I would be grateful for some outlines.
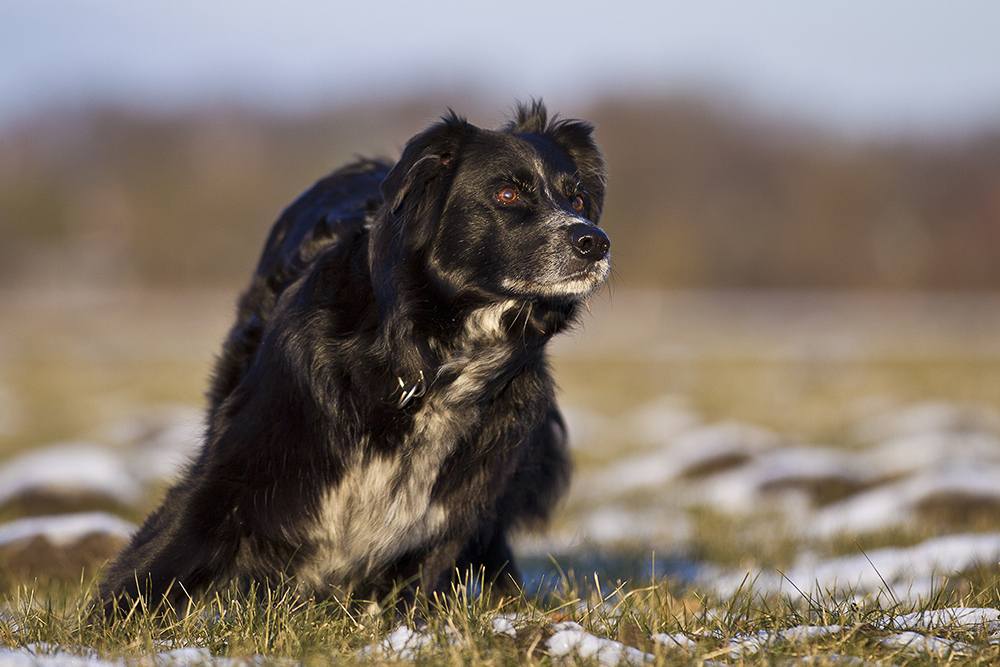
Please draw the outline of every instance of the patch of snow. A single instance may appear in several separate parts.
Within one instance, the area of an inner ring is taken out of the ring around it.
[[[21,647],[21,650],[32,655],[46,655],[50,654],[61,653],[84,657],[98,658],[99,654],[93,648],[77,645],[70,645],[66,646],[44,642],[34,642]]]
[[[429,632],[412,629],[405,625],[401,625],[379,643],[364,647],[358,651],[358,656],[364,658],[378,658],[405,661],[413,661],[436,646],[437,637]],[[511,636],[516,636],[516,629],[512,621],[517,616],[509,615],[499,615],[492,620],[492,627],[496,633]],[[450,628],[445,628],[447,645],[456,646],[462,644],[462,639],[459,634]]]
[[[551,627],[555,631],[546,643],[549,655],[554,658],[564,658],[574,654],[583,659],[591,659],[607,667],[616,667],[623,663],[634,665],[642,665],[654,662],[655,656],[635,648],[626,646],[620,642],[600,637],[583,631],[578,624],[559,623]]]
[[[572,449],[583,450],[591,448],[599,448],[606,444],[606,440],[613,431],[610,420],[602,414],[595,411],[570,406],[560,408],[566,426],[569,443]]]
[[[692,651],[698,644],[697,640],[692,639],[683,633],[673,633],[671,634],[663,633],[652,634],[651,639],[655,642],[669,649],[679,649],[687,651]]]
[[[757,457],[753,463],[758,489],[790,480],[838,478],[855,482],[864,483],[870,481],[877,473],[864,463],[859,461],[847,451],[819,446],[789,446],[766,452]]]
[[[960,461],[928,469],[894,483],[884,485],[859,493],[825,507],[815,514],[805,532],[816,537],[830,537],[843,532],[861,533],[872,532],[907,523],[915,519],[914,513],[922,501],[941,495],[956,494],[981,498],[985,501],[1000,502],[1000,464],[968,461]]]
[[[689,474],[696,474],[699,470],[709,468],[715,463],[726,465],[736,465],[780,444],[780,438],[771,431],[751,425],[735,422],[724,422],[682,431],[667,440],[660,450],[626,459],[607,469],[602,470],[600,475],[588,480],[584,490],[586,495],[618,495],[636,490],[660,487]]]
[[[177,405],[145,410],[136,417],[118,422],[107,429],[104,434],[109,441],[129,451],[127,458],[133,475],[146,482],[172,479],[178,476],[183,467],[195,454],[203,438],[204,430],[204,412],[191,406]]]
[[[710,478],[697,481],[686,496],[685,505],[707,505],[728,513],[744,514],[758,510],[763,506],[779,508],[783,506],[794,513],[801,514],[810,509],[811,498],[796,486],[803,482],[828,480],[838,478],[853,484],[868,483],[871,472],[853,458],[849,453],[825,447],[799,446],[786,446],[762,453],[742,466],[722,472]]]
[[[117,421],[104,427],[100,432],[101,439],[121,448],[139,448],[152,444],[165,444],[170,442],[172,438],[163,434],[178,429],[175,433],[188,432],[198,438],[204,421],[204,412],[200,409],[186,404],[165,404],[156,406],[142,408],[128,418]]]
[[[886,440],[856,456],[860,464],[871,466],[884,476],[910,473],[948,463],[967,462],[1000,462],[1000,437],[985,433],[957,433],[930,431],[899,436]]]
[[[583,627],[579,623],[572,621],[563,621],[551,625],[550,630],[555,633],[565,630],[570,630],[583,631]]]
[[[823,637],[842,632],[843,628],[839,625],[831,625],[829,626],[798,626],[777,632],[767,631],[761,631],[753,634],[736,636],[729,641],[727,654],[732,658],[738,658],[745,655],[753,655],[780,642],[797,643]]]
[[[583,631],[583,626],[575,621],[561,621],[558,623],[554,623],[548,627],[553,632],[561,632],[564,630],[578,630]]]
[[[128,540],[137,528],[134,524],[116,516],[103,512],[78,513],[24,518],[0,524],[0,546],[6,545],[40,536],[45,538],[56,547],[68,546],[91,534],[109,534]]]
[[[620,495],[639,489],[660,487],[676,477],[681,468],[670,450],[628,458],[600,471],[596,474],[585,477],[582,483],[575,486],[587,497],[600,497]]]
[[[751,635],[740,635],[729,640],[726,653],[729,657],[735,659],[745,655],[753,655],[757,653],[762,649],[767,647],[775,642],[776,634],[766,631],[762,631]]]
[[[753,456],[781,445],[782,439],[772,431],[758,426],[745,423],[726,421],[683,431],[671,439],[670,449],[680,459],[682,472],[687,472],[720,459],[736,456]]]
[[[108,496],[124,504],[135,504],[142,496],[142,487],[129,471],[120,454],[110,449],[84,443],[66,443],[27,453],[6,462],[0,468],[0,505],[24,493],[37,490],[100,494]]]
[[[808,522],[804,522],[802,529],[805,534],[820,537],[831,537],[844,532],[869,533],[895,526],[906,524],[912,517],[906,500],[899,495],[897,487],[908,485],[909,479],[900,483],[876,488],[828,505],[816,513]]]
[[[65,652],[39,653],[24,649],[13,649],[0,647],[0,666],[5,667],[124,667],[128,664],[123,659],[113,660],[102,659],[90,656],[83,656]]]
[[[724,648],[715,654],[723,653],[733,659],[756,654],[781,642],[798,643],[841,633],[846,629],[841,625],[818,626],[803,625],[776,632],[764,631],[732,637]],[[988,609],[953,608],[903,616],[896,618],[902,624],[895,627],[919,627],[930,630],[958,626],[966,628],[980,627],[985,623],[991,623],[1000,615],[1000,611]],[[974,648],[968,644],[907,631],[880,640],[885,646],[899,647],[935,656],[970,653]],[[681,633],[671,634],[654,634],[652,640],[664,647],[692,652],[699,642]],[[833,654],[822,656],[824,664],[862,664],[857,658]]]
[[[911,613],[895,617],[889,623],[890,627],[901,629],[927,629],[952,628],[975,629],[996,625],[1000,619],[1000,610],[992,608],[980,608],[952,607]]]
[[[19,648],[0,648],[0,667],[184,667],[196,665],[205,665],[213,667],[248,667],[266,664],[277,664],[289,667],[300,665],[297,661],[286,659],[265,659],[261,656],[253,656],[248,659],[241,659],[213,656],[207,648],[187,647],[154,653],[132,659],[108,659],[99,657],[93,650],[83,647],[63,647],[47,645],[31,645]]]
[[[778,636],[783,640],[792,643],[797,643],[841,633],[843,631],[843,627],[839,625],[817,626],[809,626],[803,625],[786,629],[778,632]]]
[[[491,625],[494,633],[501,634],[516,638],[517,634],[511,615],[501,615],[494,618]]]
[[[896,599],[921,599],[929,596],[941,586],[942,578],[971,568],[980,563],[996,563],[1000,555],[1000,534],[964,534],[935,538],[911,547],[876,549],[863,554],[818,560],[808,554],[801,556],[794,566],[784,573],[767,570],[747,572],[725,572],[709,566],[698,576],[699,584],[727,597],[750,584],[755,591],[816,594],[831,592],[862,594],[883,591],[886,584],[892,587],[891,592]]]
[[[676,545],[689,540],[691,533],[686,510],[704,507],[739,516],[764,511],[783,517],[789,529],[798,536],[826,539],[845,533],[856,534],[907,526],[921,520],[937,506],[948,510],[952,501],[992,507],[1000,503],[1000,414],[991,408],[940,402],[919,403],[866,420],[863,430],[866,438],[882,438],[873,446],[863,449],[790,444],[773,432],[752,425],[730,422],[688,426],[698,418],[676,399],[669,397],[642,407],[618,423],[617,432],[635,431],[634,439],[655,443],[658,448],[605,464],[582,469],[575,479],[570,500],[578,509],[577,525],[588,539],[599,542],[639,540]],[[628,497],[628,510],[616,507],[608,500]],[[616,421],[601,428],[613,434]],[[832,501],[828,491],[843,496]]]
[[[928,636],[908,631],[886,637],[880,640],[881,644],[891,647],[904,648],[916,653],[927,654],[936,657],[945,657],[951,655],[966,655],[974,651],[974,647],[966,643],[933,636]]]
[[[207,648],[199,647],[182,647],[154,654],[154,662],[157,667],[185,667],[189,665],[206,665],[233,662],[231,659],[215,658]]]
[[[849,666],[851,667],[872,664],[864,662],[861,658],[835,653],[828,654],[800,656],[798,658],[781,663],[789,667],[792,665],[818,665],[822,667]],[[875,663],[876,666],[881,663]]]
[[[844,450],[814,446],[786,446],[763,452],[743,465],[693,483],[684,500],[686,506],[707,505],[725,512],[740,514],[759,510],[762,506],[786,511],[791,519],[797,519],[806,534],[827,538],[841,532],[868,532],[902,524],[910,520],[917,505],[936,494],[958,493],[1000,501],[1000,462],[992,463],[990,458],[1000,461],[1000,439],[974,434],[961,436],[913,436],[908,441],[922,440],[927,447],[913,446],[913,457],[907,460],[907,443],[889,443],[872,451],[859,454]],[[872,487],[815,511],[812,507],[812,499],[802,486],[810,483],[837,483]],[[905,472],[917,472],[896,482],[878,484],[879,480]]]
[[[856,436],[859,440],[872,442],[885,440],[903,436],[923,434],[932,432],[941,433],[947,432],[956,433],[975,431],[995,434],[1000,433],[1000,413],[990,406],[939,401],[926,401],[913,404],[866,419],[855,428]]]
[[[414,630],[405,625],[401,625],[380,643],[363,647],[358,654],[363,657],[372,657],[387,658],[405,661],[411,661],[415,659],[418,653],[432,646],[434,642],[434,638],[431,634]]]
[[[583,516],[576,527],[581,539],[600,543],[635,540],[650,542],[680,543],[690,539],[693,533],[693,527],[689,518],[681,514],[664,509],[633,510],[628,508],[611,506],[596,509]]]

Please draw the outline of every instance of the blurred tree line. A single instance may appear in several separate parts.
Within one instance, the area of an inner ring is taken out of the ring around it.
[[[603,223],[612,240],[619,286],[1000,289],[1000,128],[962,139],[847,140],[807,127],[740,115],[689,98],[604,100],[580,115],[598,124],[597,136],[609,162],[611,182]],[[396,156],[404,141],[445,111],[438,103],[422,100],[353,108],[297,117],[256,115],[244,110],[222,109],[160,117],[104,110],[81,115],[53,115],[0,132],[0,285],[103,285],[241,287],[249,277],[270,225],[299,192],[338,165],[358,155]],[[482,125],[495,124],[500,116],[459,107]]]

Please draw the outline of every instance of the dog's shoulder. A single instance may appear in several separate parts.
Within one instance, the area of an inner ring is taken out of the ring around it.
[[[280,280],[294,279],[314,256],[324,248],[336,244],[362,227],[370,225],[375,212],[383,201],[379,187],[392,165],[382,161],[364,159],[342,167],[316,183],[297,198],[281,215],[270,233],[256,271],[258,277],[272,280],[280,276]]]
[[[272,229],[251,282],[239,299],[236,320],[223,347],[209,393],[210,412],[214,412],[225,397],[229,395],[244,375],[248,364],[260,343],[266,324],[271,318],[278,299],[287,288],[306,274],[322,254],[335,263],[337,256],[354,251],[366,238],[368,228],[382,202],[380,186],[392,165],[386,161],[362,159],[338,169],[309,188],[284,210]]]

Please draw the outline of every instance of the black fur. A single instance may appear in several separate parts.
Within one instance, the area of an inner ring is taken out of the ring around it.
[[[411,592],[442,590],[456,573],[480,568],[504,591],[520,582],[507,537],[512,528],[542,525],[567,485],[569,471],[564,432],[545,355],[547,340],[571,323],[579,303],[603,284],[609,270],[608,239],[597,227],[605,194],[605,167],[586,122],[549,120],[541,103],[519,108],[515,120],[499,131],[482,130],[452,114],[409,141],[396,165],[364,160],[340,169],[303,194],[276,222],[217,365],[209,396],[207,437],[199,454],[113,565],[99,591],[105,612],[142,596],[176,605],[187,597],[234,581],[240,587],[290,585],[302,594],[323,597],[334,595],[379,601],[402,583]]]

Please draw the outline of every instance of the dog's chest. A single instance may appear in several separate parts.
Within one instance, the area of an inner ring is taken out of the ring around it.
[[[431,489],[441,462],[450,450],[448,443],[441,442],[431,447],[422,447],[408,456],[388,455],[365,458],[359,453],[338,485],[328,491],[322,504],[316,528],[315,541],[320,550],[319,561],[331,570],[348,576],[371,569],[417,546],[423,541],[440,533],[447,521],[445,509],[430,504]]]
[[[326,492],[312,538],[316,551],[311,574],[301,573],[320,582],[340,584],[377,571],[402,556],[439,540],[454,528],[454,513],[470,511],[434,497],[434,488],[446,460],[460,444],[467,445],[470,431],[478,423],[478,415],[473,411],[444,410],[429,400],[416,416],[414,430],[397,453],[365,457],[359,452],[338,485]]]
[[[493,404],[488,410],[479,399],[486,386],[508,364],[511,354],[509,346],[471,345],[448,359],[426,396],[422,398],[400,447],[391,453],[365,456],[365,452],[377,449],[361,442],[338,485],[325,493],[312,537],[316,555],[300,575],[300,579],[339,584],[375,572],[405,554],[414,552],[447,536],[450,540],[456,527],[456,514],[467,520],[478,511],[467,504],[460,505],[434,496],[435,487],[449,457],[462,459],[463,475],[478,475],[483,479],[462,479],[473,487],[489,485],[487,479],[502,479],[516,458],[518,445],[526,434],[512,428],[486,451],[480,438],[484,429],[496,433],[496,424],[486,424],[484,420],[503,421]],[[477,321],[474,333],[480,339],[493,332]],[[489,506],[488,499],[480,495],[480,510]],[[503,488],[493,488],[488,493],[498,496]],[[498,321],[498,313],[489,313],[489,320]]]

